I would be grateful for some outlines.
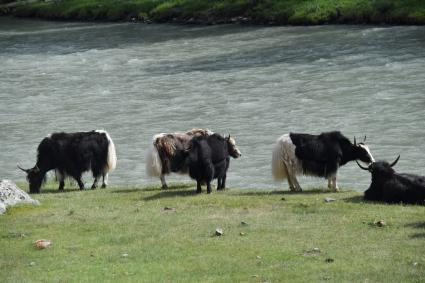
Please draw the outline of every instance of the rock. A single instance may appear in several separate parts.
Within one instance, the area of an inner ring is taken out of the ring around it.
[[[176,212],[176,209],[171,207],[167,207],[167,206],[163,208],[163,211],[166,212]]]
[[[244,232],[240,232],[240,236],[244,236],[246,234]]]
[[[223,234],[223,230],[221,228],[217,228],[215,231],[215,235],[218,236],[222,236]]]
[[[129,254],[126,253],[122,254],[122,257],[128,257],[128,255]]]
[[[325,259],[325,262],[328,263],[333,263],[334,261],[334,259],[330,258]]]
[[[417,266],[418,264],[418,262],[413,262],[412,264],[413,266]]]
[[[282,201],[286,201],[286,198],[284,197],[281,198]]]
[[[50,247],[52,243],[50,240],[43,239],[39,239],[41,240],[38,240],[34,242],[34,246],[39,249],[44,249]]]
[[[379,221],[375,221],[374,224],[379,227],[383,227],[387,225],[386,224],[384,220],[377,220]]]
[[[332,202],[336,200],[335,199],[328,197],[327,197],[323,200],[328,203],[328,202]]]
[[[39,205],[39,201],[33,199],[25,192],[16,186],[12,181],[8,180],[0,180],[0,214],[3,214],[8,206],[12,206],[21,203],[27,203],[37,205]]]
[[[30,262],[29,266],[30,265],[31,266],[35,266],[37,264],[34,262]]]
[[[241,225],[248,225],[248,223],[244,221],[241,221]]]

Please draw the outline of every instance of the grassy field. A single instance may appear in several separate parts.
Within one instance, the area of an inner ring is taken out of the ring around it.
[[[40,206],[23,206],[11,208],[0,219],[0,277],[2,282],[323,282],[425,282],[425,207],[364,203],[359,192],[334,193],[318,190],[295,194],[280,191],[232,189],[224,192],[196,195],[190,184],[176,184],[165,192],[156,187],[127,187],[80,191],[68,189],[63,193],[57,193],[53,187],[34,197],[42,202]],[[39,239],[51,239],[52,248],[38,250],[33,247],[33,242]],[[224,230],[224,236],[215,236],[216,227]],[[384,220],[386,224],[383,228],[374,224],[378,220]],[[336,201],[325,203],[324,197],[333,197]]]
[[[0,0],[0,12],[18,16],[73,20],[103,20],[112,21],[133,20],[163,22],[196,23],[207,24],[236,22],[251,23],[304,25],[334,23],[403,24],[425,24],[425,1],[421,0],[196,0],[78,0],[60,0],[42,1],[30,0],[30,4],[16,5],[20,2],[8,3],[12,0]]]

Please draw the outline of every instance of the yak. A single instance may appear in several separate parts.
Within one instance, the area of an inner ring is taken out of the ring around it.
[[[380,161],[372,163],[368,167],[364,167],[357,162],[358,166],[362,169],[370,172],[372,180],[369,188],[364,192],[364,200],[392,203],[397,203],[416,204],[425,205],[425,177],[412,174],[398,173],[391,167],[394,167],[400,158],[400,154],[395,161],[391,163],[391,164],[385,161]]]
[[[211,193],[211,181],[217,178],[217,190],[223,190],[226,186],[226,177],[230,162],[230,157],[237,158],[241,156],[241,153],[237,147],[234,139],[229,136],[226,138],[218,134],[213,134],[209,136],[196,136],[191,139],[187,153],[188,154],[187,163],[190,177],[197,181],[197,194],[202,192],[201,184],[207,183],[207,194]]]
[[[176,173],[187,174],[188,170],[186,164],[186,156],[184,152],[192,138],[196,136],[208,136],[214,134],[210,130],[195,128],[184,133],[163,133],[154,135],[153,137],[151,146],[147,152],[145,165],[147,174],[152,177],[160,177],[163,190],[168,188],[167,184],[165,180],[165,175],[169,174],[172,172]]]
[[[64,188],[64,181],[67,176],[74,178],[82,191],[84,189],[84,185],[81,179],[82,173],[91,170],[94,178],[92,189],[96,188],[100,176],[102,176],[102,188],[107,187],[108,173],[116,168],[116,155],[115,146],[111,138],[107,132],[103,130],[96,130],[88,132],[83,132],[67,133],[63,132],[53,133],[44,138],[40,143],[37,150],[37,159],[36,164],[33,168],[25,169],[19,166],[17,167],[27,173],[27,179],[29,183],[30,193],[39,193],[43,181],[47,172],[51,170],[55,170],[57,174],[59,182],[59,189],[61,192]]]
[[[285,134],[278,138],[273,150],[272,159],[272,173],[276,181],[287,179],[291,191],[303,191],[297,180],[296,175],[307,175],[321,177],[328,179],[328,188],[339,191],[336,178],[339,167],[350,161],[358,159],[368,164],[375,161],[368,148],[364,143],[357,143],[354,137],[354,144],[347,138],[338,131],[325,132],[318,135],[314,135],[301,133],[293,133]]]

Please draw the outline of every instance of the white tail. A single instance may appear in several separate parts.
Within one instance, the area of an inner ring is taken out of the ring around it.
[[[105,134],[108,140],[108,151],[107,162],[107,166],[105,166],[105,172],[103,173],[107,173],[115,169],[116,167],[117,160],[115,146],[111,138],[108,133],[104,130],[96,130],[96,132]]]
[[[152,177],[160,177],[162,173],[162,165],[157,148],[152,144],[151,144],[150,148],[147,150],[145,159],[146,169],[147,174]]]
[[[284,151],[285,149],[282,141],[280,137],[276,143],[273,149],[272,156],[272,173],[275,180],[276,181],[282,181],[287,178],[287,174],[286,169],[284,162]]]

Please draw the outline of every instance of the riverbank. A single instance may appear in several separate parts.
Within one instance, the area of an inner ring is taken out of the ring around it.
[[[266,0],[262,1],[254,0],[243,0],[233,1],[229,0],[219,1],[202,0],[198,1],[184,0],[128,0],[124,1],[104,0],[72,0],[24,1],[12,2],[8,0],[1,0],[0,5],[0,14],[21,17],[30,17],[60,20],[119,21],[142,21],[140,22],[207,24],[238,23],[276,25],[306,25],[329,24],[410,24],[421,25],[425,24],[425,1],[385,0],[328,0],[302,1],[282,0],[278,1]]]
[[[23,206],[11,208],[0,220],[0,277],[6,282],[94,282],[357,282],[421,282],[425,276],[425,242],[424,207],[365,203],[358,192],[345,191],[338,193],[318,190],[295,194],[272,190],[255,190],[233,189],[222,192],[195,194],[191,184],[173,184],[168,191],[160,190],[158,186],[114,188],[80,191],[68,188],[62,193],[57,193],[56,184],[44,189],[42,194],[32,196],[41,202],[41,206]],[[39,239],[52,240],[52,247],[44,250],[34,249],[33,242]],[[214,236],[217,228],[223,229],[223,236]],[[334,202],[324,202],[326,197],[334,198]],[[379,220],[384,220],[384,225],[375,224]]]

